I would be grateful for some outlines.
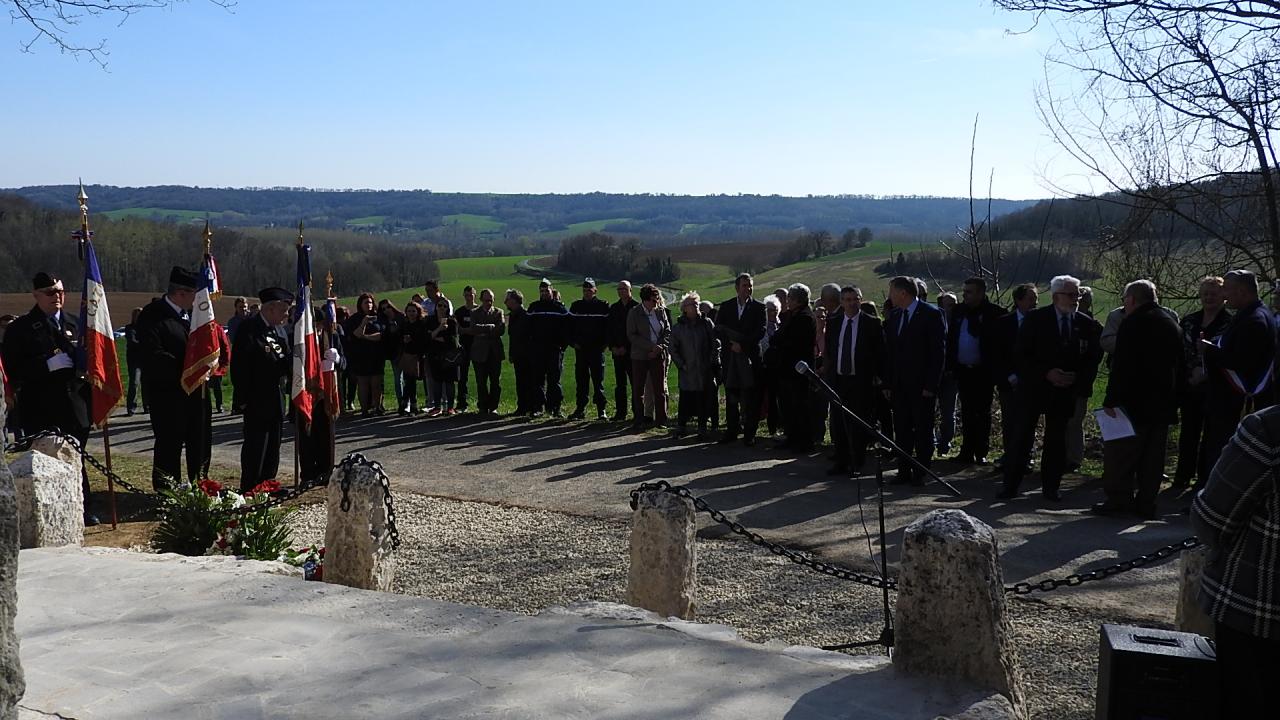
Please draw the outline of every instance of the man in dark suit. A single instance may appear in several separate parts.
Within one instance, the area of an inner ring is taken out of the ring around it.
[[[241,452],[241,493],[246,492],[262,482],[276,478],[279,467],[282,426],[285,415],[281,391],[291,372],[291,351],[278,332],[287,319],[294,298],[292,294],[280,288],[266,288],[258,294],[261,304],[260,313],[240,325],[232,352],[231,377],[235,386],[241,389],[240,397],[243,403],[243,444]]]
[[[590,390],[592,403],[596,406],[598,419],[607,419],[606,400],[603,389],[604,373],[604,348],[607,342],[610,306],[598,297],[596,282],[588,277],[582,282],[582,298],[572,303],[569,309],[572,316],[572,342],[575,352],[576,409],[569,419],[583,420]]]
[[[1027,316],[1038,306],[1038,290],[1034,284],[1028,283],[1014,287],[1012,294],[1014,305],[1013,311],[994,320],[988,345],[990,352],[987,358],[992,380],[997,390],[1000,411],[1003,454],[994,464],[1001,469],[1009,457],[1021,423],[1017,415],[1016,388],[1018,381],[1015,352],[1018,335]],[[1029,472],[1030,452],[1027,456]]]
[[[749,273],[741,273],[735,280],[736,297],[721,304],[716,312],[716,329],[722,343],[721,361],[726,397],[726,430],[719,442],[723,444],[732,443],[741,432],[744,445],[753,446],[759,421],[764,369],[758,346],[765,333],[766,314],[764,304],[752,298],[753,280]]]
[[[1131,422],[1136,435],[1105,442],[1103,454],[1103,481],[1106,500],[1093,506],[1092,511],[1098,514],[1134,513],[1143,519],[1155,519],[1157,495],[1163,474],[1169,426],[1177,420],[1178,397],[1176,392],[1183,369],[1180,327],[1158,306],[1154,284],[1147,280],[1138,280],[1127,285],[1121,298],[1125,315],[1118,331],[1103,407],[1108,416],[1117,417],[1121,411]]]
[[[182,453],[185,446],[187,478],[192,484],[202,478],[209,462],[211,438],[209,405],[200,386],[189,395],[184,391],[181,381],[195,290],[200,281],[196,273],[175,266],[171,271],[168,289],[164,296],[149,303],[140,313],[137,325],[142,348],[143,383],[146,387],[151,410],[149,418],[154,437],[152,482],[157,491],[167,488],[182,477]]]
[[[1101,325],[1077,310],[1080,282],[1070,275],[1053,277],[1050,288],[1053,300],[1050,306],[1033,311],[1025,319],[1015,347],[1015,367],[1018,381],[1016,395],[1019,425],[1012,452],[1004,464],[1004,486],[998,497],[1005,500],[1016,497],[1034,441],[1035,426],[1041,414],[1045,417],[1044,446],[1041,465],[1042,495],[1051,502],[1059,500],[1059,488],[1065,465],[1067,423],[1076,408],[1076,398],[1090,396],[1102,352],[1100,343]]]
[[[1208,385],[1206,396],[1204,439],[1201,451],[1202,478],[1206,478],[1243,416],[1274,404],[1275,386],[1273,364],[1276,354],[1276,336],[1274,320],[1259,298],[1258,280],[1253,273],[1245,270],[1233,270],[1224,276],[1224,290],[1228,307],[1235,311],[1233,318],[1217,342],[1202,341]],[[1194,487],[1198,490],[1201,486],[1199,479]]]
[[[628,390],[631,374],[630,343],[627,334],[627,316],[638,303],[633,297],[632,286],[629,281],[623,280],[617,284],[616,289],[619,300],[610,306],[607,321],[608,344],[613,361],[615,384],[614,392],[615,408],[614,419],[620,423],[625,420],[630,402],[630,394]]]
[[[880,320],[861,312],[862,293],[856,286],[844,286],[840,292],[841,312],[828,318],[825,330],[823,371],[827,381],[838,394],[842,403],[865,421],[873,424],[876,419],[876,384],[882,381],[885,368],[885,349],[883,329]],[[857,475],[865,460],[866,451],[870,440],[866,433],[837,407],[831,406],[830,433],[835,452],[835,461],[828,474],[848,477]]]
[[[943,315],[937,307],[917,299],[919,289],[914,278],[899,276],[890,280],[890,298],[894,308],[885,325],[890,400],[892,400],[896,443],[907,452],[913,452],[917,461],[926,468],[930,466],[934,449],[933,426],[937,394],[941,380],[945,357],[945,335]],[[924,485],[924,479],[915,472],[905,458],[899,458],[898,473],[894,483]]]
[[[533,369],[532,400],[534,404],[530,411],[536,416],[544,411],[552,417],[562,417],[563,390],[561,381],[565,349],[569,342],[569,314],[563,303],[553,297],[554,290],[549,280],[544,278],[539,284],[539,299],[529,304],[528,313],[530,328],[531,362]]]
[[[24,434],[33,434],[45,430],[58,430],[76,438],[83,448],[91,429],[89,408],[91,388],[75,365],[79,335],[77,319],[64,311],[65,290],[61,280],[41,271],[32,279],[35,304],[27,314],[14,320],[6,329],[3,347],[3,363],[15,394],[16,427]],[[95,525],[99,522],[88,509],[90,497],[87,476],[82,474],[86,525]]]
[[[501,396],[501,364],[505,357],[502,338],[506,330],[505,318],[501,310],[494,306],[494,295],[491,289],[486,288],[480,291],[480,305],[471,313],[469,326],[462,329],[462,333],[472,338],[470,354],[472,365],[475,371],[477,392],[477,409],[483,418],[495,417]]]
[[[532,344],[530,319],[524,306],[522,293],[516,289],[507,289],[504,298],[504,303],[509,312],[507,323],[508,327],[509,348],[508,357],[513,366],[516,384],[517,405],[513,415],[518,416],[528,415],[535,412],[534,375],[532,364]]]
[[[955,307],[954,314],[948,329],[947,352],[947,367],[955,376],[961,408],[962,428],[963,436],[958,461],[964,464],[984,463],[990,449],[991,407],[993,385],[992,366],[996,352],[993,347],[998,321],[1006,313],[988,300],[985,278],[971,276],[963,283],[962,302]]]

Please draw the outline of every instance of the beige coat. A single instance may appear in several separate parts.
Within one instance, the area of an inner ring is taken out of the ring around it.
[[[627,335],[631,345],[631,360],[644,360],[649,359],[649,352],[655,348],[659,349],[661,355],[665,356],[668,351],[671,333],[671,326],[670,321],[664,308],[660,307],[655,308],[653,314],[659,319],[660,323],[657,343],[653,342],[651,338],[652,327],[642,302],[630,310],[627,317]]]
[[[473,363],[500,362],[506,358],[502,338],[506,329],[506,323],[503,312],[495,306],[486,312],[482,305],[471,312],[471,326],[462,329],[463,333],[473,337],[470,353],[470,359]]]

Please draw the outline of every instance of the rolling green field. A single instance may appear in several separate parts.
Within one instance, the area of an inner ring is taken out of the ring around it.
[[[139,217],[165,220],[169,219],[179,221],[193,221],[202,220],[206,218],[217,218],[224,215],[238,216],[242,214],[233,211],[217,212],[159,208],[149,208],[127,208],[103,212],[102,214],[114,220],[118,220],[128,217]]]
[[[506,227],[505,223],[491,216],[470,214],[454,214],[444,216],[443,219],[446,224],[458,224],[480,234],[499,233]]]
[[[382,225],[386,220],[388,216],[384,215],[374,215],[355,218],[350,219],[346,221],[346,225],[351,226],[375,226]]]

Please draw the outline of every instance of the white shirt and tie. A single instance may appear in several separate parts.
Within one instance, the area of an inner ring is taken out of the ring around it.
[[[850,317],[846,314],[841,314],[841,327],[838,337],[836,366],[838,375],[845,376],[852,376],[856,374],[855,359],[859,320],[861,316],[860,312]]]

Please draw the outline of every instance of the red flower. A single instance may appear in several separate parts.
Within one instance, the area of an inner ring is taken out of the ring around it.
[[[199,481],[197,485],[200,490],[210,497],[216,497],[223,489],[222,485],[216,481],[207,478]]]
[[[226,523],[226,528],[231,529],[238,528],[239,524],[238,519],[232,519]]]
[[[275,480],[267,480],[261,482],[246,493],[246,497],[250,497],[262,493],[271,493],[281,491],[280,483]]]
[[[219,536],[216,543],[219,548],[224,550],[228,547],[228,543],[224,537]]]
[[[325,547],[320,547],[318,553],[321,558],[323,558],[325,554]]]

